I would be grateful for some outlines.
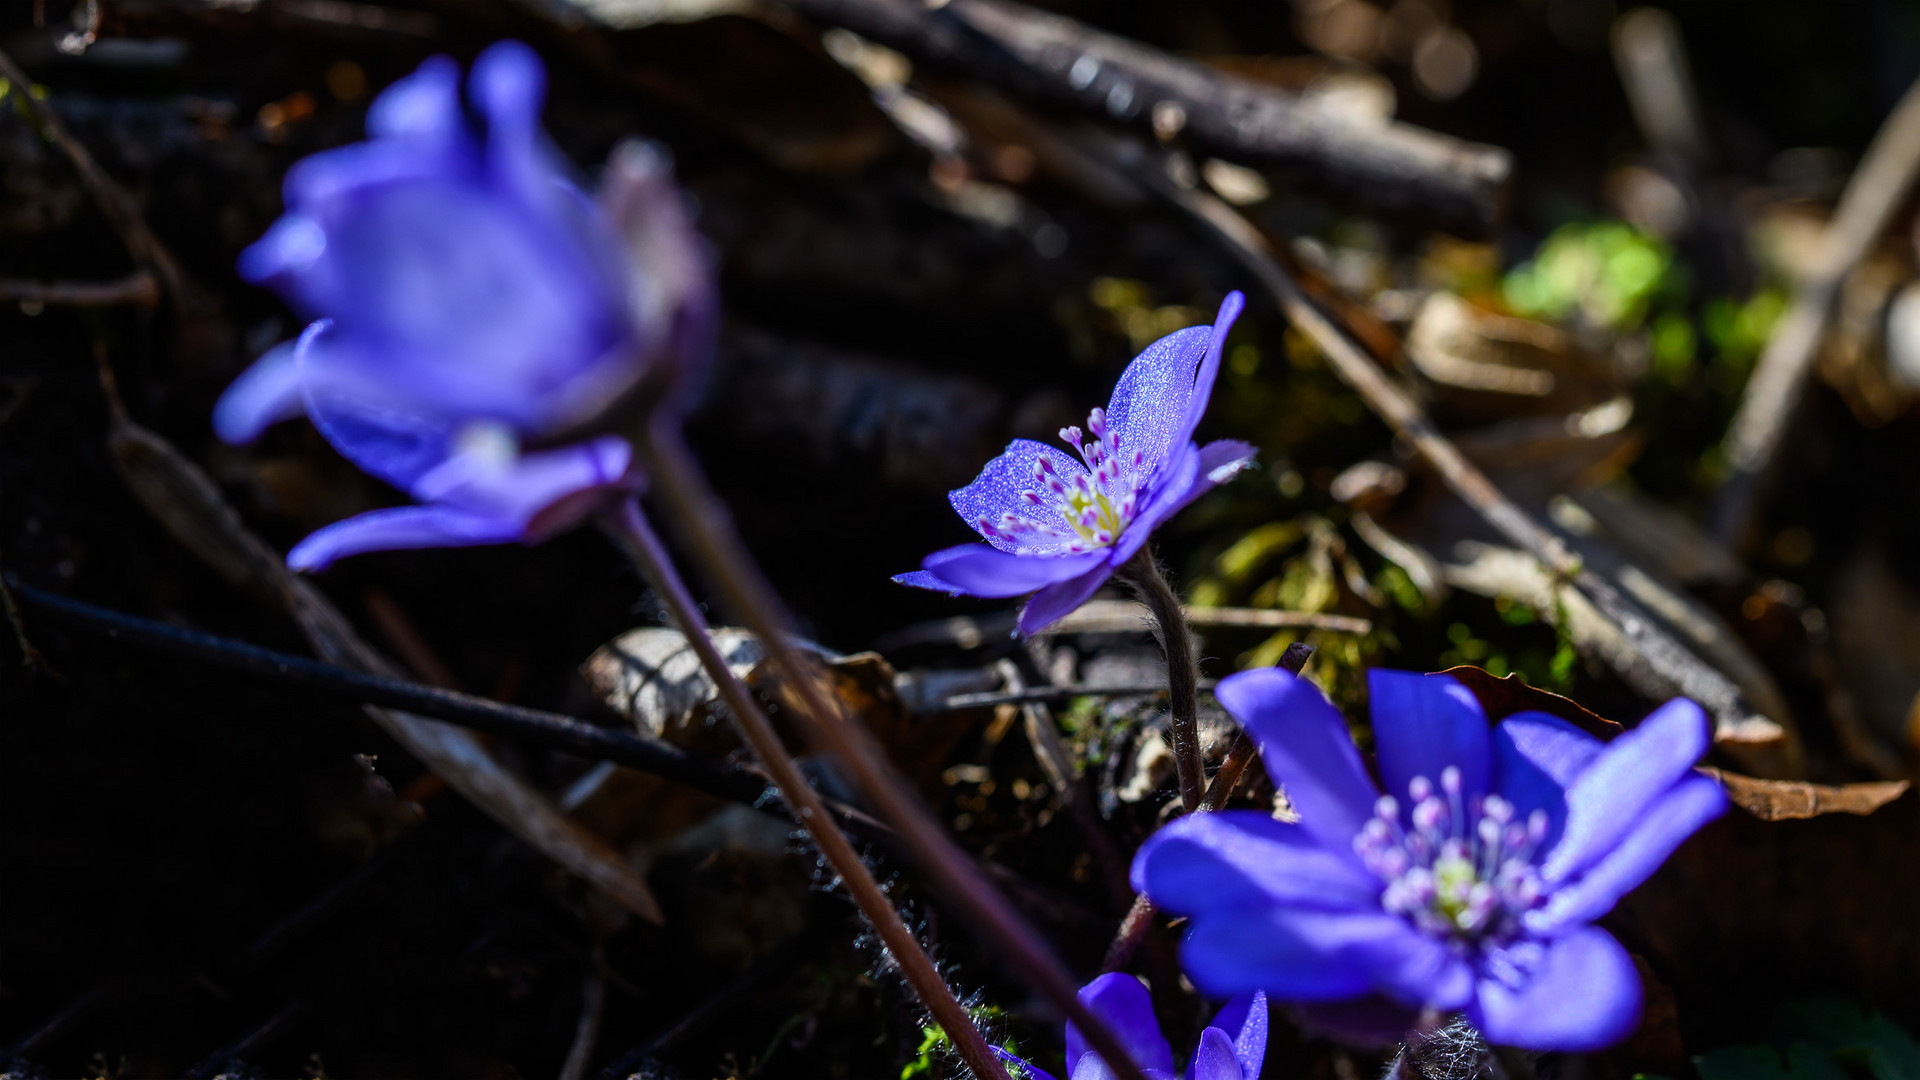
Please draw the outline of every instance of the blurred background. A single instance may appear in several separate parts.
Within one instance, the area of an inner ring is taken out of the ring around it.
[[[1005,641],[1004,606],[899,588],[887,578],[970,534],[944,500],[1007,442],[1079,422],[1140,348],[1207,320],[1230,288],[1250,294],[1201,436],[1253,441],[1261,462],[1161,531],[1160,554],[1191,604],[1299,617],[1202,621],[1207,677],[1268,663],[1301,638],[1319,650],[1311,675],[1356,707],[1363,664],[1510,674],[1630,722],[1659,697],[1621,672],[1619,630],[1445,491],[1183,198],[1229,208],[1260,229],[1290,272],[1500,486],[1663,619],[1789,734],[1770,768],[1728,747],[1717,763],[1834,791],[1846,810],[1719,826],[1615,918],[1655,989],[1640,1040],[1591,1069],[1685,1075],[1695,1055],[1774,1039],[1782,1001],[1828,992],[1912,1030],[1920,1016],[1920,812],[1896,789],[1920,759],[1920,272],[1906,179],[1881,180],[1857,256],[1834,268],[1829,220],[1883,124],[1895,174],[1920,156],[1896,108],[1920,74],[1920,8],[1899,2],[1619,5],[1603,0],[933,3],[888,0],[12,0],[0,10],[0,48],[19,70],[0,93],[0,561],[27,586],[294,654],[310,647],[280,606],[232,583],[165,513],[127,446],[129,421],[202,470],[243,523],[278,551],[322,524],[401,498],[338,459],[304,422],[237,450],[212,438],[210,406],[246,363],[300,329],[296,316],[234,274],[235,256],[279,214],[281,175],[299,157],[359,139],[371,97],[434,53],[462,60],[508,36],[533,44],[549,65],[548,133],[586,181],[625,137],[669,148],[721,270],[727,326],[691,422],[695,447],[806,633],[835,654],[883,653],[877,686],[899,728],[889,747],[1074,964],[1091,973],[1112,930],[1112,897],[1023,709],[929,707],[949,693],[1003,688],[1004,662],[1067,685],[1150,683],[1159,654],[1138,630],[1084,627],[1027,650]],[[668,911],[664,927],[630,918],[503,833],[345,703],[39,619],[26,602],[0,648],[0,1066],[17,1076],[956,1076],[903,990],[782,825],[497,740],[492,753],[625,854]],[[616,636],[662,622],[657,605],[603,537],[584,530],[540,546],[381,554],[348,560],[316,581],[359,631],[421,681],[672,736],[688,716],[648,713],[581,665]],[[1155,824],[1152,699],[1086,695],[1052,714],[1122,854]],[[1811,380],[1773,439],[1767,480],[1738,529],[1724,528],[1729,426],[1796,296],[1831,299],[1806,361]],[[882,863],[957,981],[1022,1048],[1053,1046],[1057,1022],[897,867]],[[1266,1075],[1353,1078],[1381,1061],[1287,1027]],[[1174,1035],[1199,1007],[1160,985]]]

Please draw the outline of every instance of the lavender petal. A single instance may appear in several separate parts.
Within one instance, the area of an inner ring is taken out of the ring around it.
[[[1234,1042],[1226,1032],[1216,1027],[1207,1027],[1202,1033],[1189,1067],[1188,1080],[1244,1080],[1246,1075],[1236,1054]]]
[[[1182,967],[1197,986],[1211,995],[1228,996],[1260,990],[1292,1001],[1330,1001],[1358,996],[1373,990],[1372,969],[1349,953],[1355,943],[1406,931],[1405,921],[1377,910],[1334,913],[1254,905],[1212,912],[1195,919],[1181,950]]]
[[[1245,905],[1275,904],[1353,910],[1377,905],[1381,884],[1346,851],[1324,846],[1301,825],[1277,821],[1260,811],[1225,811],[1181,817],[1154,832],[1138,851],[1132,865],[1132,886],[1166,910],[1192,915]]]
[[[1215,698],[1253,735],[1269,773],[1301,815],[1301,825],[1329,850],[1344,851],[1372,814],[1379,794],[1365,770],[1342,717],[1312,683],[1274,667],[1238,673],[1220,681]]]
[[[1050,585],[1037,592],[1022,609],[1017,628],[1020,635],[1029,636],[1039,633],[1073,612],[1088,600],[1112,575],[1111,562],[1102,562],[1080,576]]]
[[[1597,928],[1587,927],[1546,943],[1542,952],[1529,966],[1524,959],[1519,966],[1532,968],[1516,987],[1491,977],[1482,979],[1466,1014],[1489,1042],[1532,1049],[1582,1052],[1603,1049],[1627,1037],[1638,1024],[1642,995],[1640,978],[1627,951],[1613,938]],[[1521,948],[1537,948],[1531,942]]]
[[[1548,880],[1569,880],[1608,855],[1626,833],[1640,823],[1651,806],[1691,769],[1708,747],[1711,728],[1705,712],[1694,702],[1677,698],[1655,711],[1637,726],[1610,742],[1568,790],[1568,814],[1564,834],[1541,866]]]
[[[1633,827],[1609,853],[1572,881],[1562,884],[1548,883],[1552,893],[1546,906],[1527,916],[1528,928],[1542,932],[1598,919],[1612,909],[1617,901],[1653,874],[1690,835],[1727,811],[1728,801],[1720,784],[1709,776],[1697,774],[1682,779],[1638,817]]]
[[[961,518],[997,548],[1011,552],[1049,552],[1063,550],[1067,539],[1049,540],[1029,534],[1009,536],[979,529],[980,518],[992,523],[998,523],[1006,513],[1071,533],[1051,494],[1034,477],[1035,462],[1044,460],[1051,464],[1063,482],[1071,485],[1075,477],[1087,475],[1087,469],[1079,460],[1052,446],[1032,440],[1015,439],[1002,454],[991,460],[973,482],[949,493],[949,501]],[[1034,490],[1044,498],[1040,506],[1022,499],[1022,492]]]
[[[441,506],[409,506],[368,512],[324,527],[299,542],[288,554],[287,565],[296,571],[322,571],[341,558],[372,551],[500,544],[520,539],[520,523]]]
[[[1026,556],[1011,554],[983,544],[964,544],[933,553],[923,560],[922,569],[966,594],[991,598],[1012,597],[1034,592],[1056,582],[1071,579],[1101,564],[1104,558],[1100,553],[1066,556]]]
[[[1450,767],[1460,770],[1463,797],[1469,801],[1489,790],[1492,769],[1490,728],[1486,715],[1470,691],[1451,676],[1419,674],[1374,668],[1368,673],[1370,710],[1382,783],[1388,795],[1405,800],[1412,780],[1418,776],[1437,783],[1443,770]]]
[[[1159,1029],[1148,992],[1135,976],[1116,972],[1100,976],[1079,991],[1079,1000],[1118,1037],[1134,1060],[1142,1069],[1169,1071],[1173,1068],[1172,1050]],[[1067,1061],[1077,1063],[1072,1075],[1079,1076],[1078,1062],[1093,1049],[1074,1025],[1068,1024],[1066,1036]]]
[[[1551,848],[1561,834],[1567,814],[1566,791],[1606,745],[1562,718],[1543,713],[1527,712],[1509,715],[1493,731],[1494,768],[1493,789],[1515,807],[1517,820],[1526,821],[1535,810],[1545,811],[1549,825],[1541,850]]]

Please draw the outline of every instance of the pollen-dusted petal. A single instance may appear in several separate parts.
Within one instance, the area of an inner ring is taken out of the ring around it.
[[[1184,438],[1192,439],[1208,406],[1223,355],[1226,338],[1245,305],[1244,295],[1237,290],[1228,293],[1223,299],[1212,326],[1208,344],[1196,376],[1194,388],[1189,403]]]
[[[1345,850],[1364,823],[1372,817],[1379,793],[1364,769],[1343,718],[1314,684],[1275,667],[1238,673],[1221,680],[1215,691],[1217,700],[1256,740],[1266,769],[1301,815],[1300,825],[1330,850]]]
[[[1268,1040],[1268,1001],[1263,991],[1235,996],[1216,1016],[1210,1026],[1226,1032],[1230,1037],[1244,1077],[1248,1080],[1258,1080],[1261,1073]]]
[[[1013,1067],[1011,1074],[1014,1080],[1056,1080],[1053,1076],[999,1046],[990,1046],[994,1053],[1005,1063]]]
[[[1103,563],[1103,556],[1097,553],[1075,556],[1020,556],[980,544],[964,544],[933,553],[923,561],[922,569],[970,595],[992,598],[1013,597],[1031,593],[1055,582],[1071,579]]]
[[[1114,548],[1116,564],[1123,563],[1148,542],[1157,527],[1194,497],[1194,489],[1199,480],[1199,452],[1197,447],[1189,443],[1165,462],[1154,478],[1155,486],[1146,491],[1144,501],[1132,518]]]
[[[1085,479],[1086,469],[1075,459],[1061,450],[1034,440],[1016,439],[998,456],[988,463],[973,483],[949,493],[949,501],[957,513],[972,526],[982,516],[992,522],[1009,513],[1050,526],[1064,528],[1066,522],[1053,507],[1064,507],[1054,491],[1036,487],[1037,468],[1044,470],[1044,475],[1069,483]],[[983,533],[990,544],[1008,552],[1060,550],[1064,544],[1060,539],[1041,536],[997,537]],[[1038,507],[1023,496],[1031,491],[1043,500]]]
[[[1586,927],[1545,943],[1523,942],[1517,950],[1540,950],[1537,957],[1523,958],[1524,978],[1511,982],[1485,975],[1477,986],[1475,1001],[1467,1009],[1467,1016],[1489,1042],[1532,1049],[1583,1052],[1604,1049],[1627,1037],[1638,1023],[1642,996],[1640,978],[1627,951],[1612,937],[1597,928]]]
[[[1199,914],[1214,909],[1256,904],[1300,904],[1313,907],[1358,908],[1377,903],[1381,883],[1361,867],[1348,850],[1325,847],[1301,825],[1281,822],[1260,811],[1226,811],[1183,816],[1155,831],[1137,852],[1130,871],[1133,888],[1148,895],[1158,907],[1181,914]]]
[[[1172,1049],[1158,1027],[1149,994],[1136,977],[1124,973],[1111,973],[1098,977],[1079,991],[1079,1001],[1106,1025],[1143,1069],[1169,1071],[1173,1068]],[[1077,1062],[1093,1048],[1074,1025],[1068,1024],[1066,1036],[1067,1061]]]
[[[1548,882],[1552,891],[1547,906],[1527,916],[1528,926],[1543,930],[1592,921],[1606,914],[1620,899],[1654,873],[1689,836],[1727,811],[1728,801],[1720,784],[1705,774],[1696,774],[1683,778],[1635,819],[1630,830],[1606,855],[1573,880],[1563,883]]]
[[[1375,668],[1368,672],[1371,718],[1381,778],[1387,794],[1404,799],[1415,776],[1437,781],[1448,767],[1459,769],[1462,795],[1469,802],[1489,789],[1492,769],[1491,734],[1486,715],[1470,691],[1451,676],[1421,674]]]
[[[1202,326],[1182,329],[1153,343],[1129,364],[1116,384],[1105,418],[1123,455],[1140,455],[1139,471],[1150,472],[1159,468],[1168,456],[1189,441],[1187,418],[1195,380],[1211,336],[1210,328]]]
[[[1079,608],[1111,577],[1111,561],[1097,551],[1090,556],[1097,560],[1096,564],[1080,576],[1052,584],[1038,591],[1022,610],[1018,626],[1019,633],[1026,636],[1037,634]]]
[[[400,507],[369,512],[326,526],[300,541],[288,554],[287,565],[298,571],[322,571],[340,558],[371,551],[487,545],[513,542],[521,538],[520,523],[440,506]]]
[[[1688,699],[1675,699],[1662,706],[1637,726],[1608,743],[1568,791],[1568,814],[1563,836],[1541,866],[1548,880],[1568,880],[1610,854],[1616,844],[1643,820],[1651,806],[1692,768],[1709,746],[1711,727],[1705,711]]]
[[[1189,1069],[1189,1080],[1244,1080],[1245,1075],[1231,1039],[1225,1031],[1213,1026],[1203,1030]]]

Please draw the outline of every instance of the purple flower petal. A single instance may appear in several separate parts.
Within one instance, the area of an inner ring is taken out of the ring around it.
[[[1268,1039],[1268,1004],[1264,992],[1256,991],[1251,994],[1241,995],[1234,998],[1217,1014],[1210,1025],[1229,1034],[1243,1075],[1251,1080],[1257,1080],[1261,1072]]]
[[[1084,604],[1112,575],[1111,564],[1103,561],[1080,576],[1050,585],[1037,592],[1022,609],[1017,628],[1020,635],[1031,636],[1046,629]]]
[[[1188,1075],[1191,1080],[1244,1080],[1244,1074],[1232,1040],[1226,1032],[1216,1027],[1207,1027],[1202,1033],[1191,1062]]]
[[[336,450],[367,472],[409,493],[420,478],[444,464],[452,454],[452,434],[442,422],[421,417],[409,411],[369,404],[366,400],[349,398],[343,394],[315,389],[315,378],[306,377],[305,382],[307,413],[318,430]],[[314,337],[308,357],[328,347],[332,335]],[[315,365],[307,363],[309,373]]]
[[[1223,439],[1210,442],[1199,448],[1199,474],[1209,488],[1225,482],[1252,465],[1257,457],[1258,451],[1253,445],[1237,440]]]
[[[1132,861],[1132,886],[1169,911],[1192,915],[1221,909],[1260,904],[1297,905],[1345,910],[1376,906],[1382,885],[1346,851],[1326,848],[1302,826],[1280,822],[1260,811],[1227,811],[1184,816],[1160,828],[1148,838]]]
[[[411,74],[395,82],[377,96],[367,112],[366,126],[370,135],[378,139],[409,138],[443,141],[463,140],[467,134],[467,126],[461,105],[459,88],[460,76],[458,65],[448,56],[434,56],[425,61]]]
[[[1704,710],[1688,699],[1674,699],[1646,718],[1641,724],[1610,742],[1573,784],[1567,794],[1568,814],[1563,837],[1542,863],[1543,875],[1550,881],[1570,879],[1608,855],[1627,832],[1639,824],[1651,806],[1691,769],[1709,745],[1711,728]]]
[[[1489,790],[1492,770],[1491,735],[1486,715],[1470,691],[1451,676],[1419,674],[1375,668],[1369,671],[1370,710],[1380,773],[1386,793],[1405,802],[1411,781],[1420,776],[1437,785],[1444,769],[1451,767],[1460,771],[1463,796],[1468,802]]]
[[[1533,1049],[1581,1052],[1603,1049],[1627,1037],[1638,1024],[1642,995],[1640,978],[1628,953],[1611,936],[1596,928],[1585,927],[1541,945],[1529,940],[1493,958],[1493,967],[1513,966],[1524,973],[1518,978],[1482,977],[1475,1000],[1467,1009],[1467,1016],[1489,1042]]]
[[[304,538],[288,553],[287,564],[298,571],[322,571],[342,557],[373,551],[485,545],[511,542],[521,538],[520,522],[503,520],[443,506],[409,506],[369,512],[329,525]]]
[[[1240,293],[1234,292],[1225,297],[1213,327],[1192,327],[1175,332],[1149,346],[1125,370],[1116,385],[1107,412],[1124,456],[1140,453],[1144,472],[1156,471],[1171,454],[1190,441],[1209,400],[1227,331],[1245,303]]]
[[[923,570],[967,595],[992,598],[1019,596],[1036,591],[1055,582],[1071,579],[1103,563],[1104,559],[1100,553],[1068,556],[1026,556],[1011,554],[983,544],[964,544],[933,553],[923,560]]]
[[[1611,910],[1617,901],[1653,874],[1690,835],[1725,812],[1729,803],[1720,784],[1707,775],[1697,774],[1681,779],[1633,822],[1633,828],[1602,858],[1573,881],[1554,887],[1547,906],[1528,914],[1527,926],[1539,932],[1596,920]]]
[[[1374,989],[1372,967],[1351,955],[1350,949],[1412,932],[1404,920],[1374,909],[1339,913],[1256,905],[1212,912],[1195,919],[1181,949],[1182,967],[1197,986],[1211,995],[1228,996],[1260,990],[1293,1001],[1327,1001],[1355,997]]]
[[[1346,954],[1369,972],[1372,987],[1408,1004],[1446,1011],[1462,1008],[1473,998],[1474,972],[1447,941],[1414,928],[1404,920],[1396,917],[1391,932],[1382,932],[1351,943]]]
[[[1147,543],[1159,525],[1189,502],[1196,494],[1196,487],[1202,483],[1199,477],[1200,454],[1197,447],[1190,443],[1164,462],[1151,487],[1143,493],[1144,501],[1114,546],[1112,556],[1116,565],[1122,564]]]
[[[1509,715],[1493,731],[1494,766],[1493,789],[1515,807],[1518,819],[1524,821],[1537,809],[1548,813],[1549,828],[1540,850],[1550,849],[1559,839],[1566,817],[1566,791],[1606,745],[1562,718],[1539,712],[1526,712]]]
[[[1237,290],[1228,293],[1223,299],[1211,329],[1210,340],[1197,375],[1189,406],[1184,438],[1191,440],[1199,425],[1208,406],[1224,351],[1224,345],[1232,326],[1246,305],[1244,295]]]
[[[1123,973],[1110,973],[1100,976],[1080,990],[1079,999],[1086,1008],[1105,1023],[1126,1048],[1135,1062],[1145,1069],[1173,1070],[1172,1050],[1159,1029],[1148,992],[1134,976]],[[1076,1063],[1073,1074],[1079,1076],[1078,1062],[1093,1049],[1075,1026],[1069,1023],[1066,1035],[1067,1061]]]
[[[1075,477],[1087,475],[1086,467],[1076,458],[1052,446],[1032,440],[1016,439],[997,457],[988,463],[973,483],[949,493],[949,501],[961,518],[994,546],[1004,551],[1024,553],[1063,552],[1068,541],[1067,537],[1051,539],[1028,532],[1012,535],[981,528],[981,519],[996,525],[1007,513],[1072,535],[1072,530],[1052,500],[1035,505],[1022,498],[1023,492],[1034,491],[1044,496],[1050,496],[1033,477],[1036,461],[1047,460],[1065,483],[1071,484]]]
[[[1363,823],[1372,816],[1379,793],[1365,771],[1343,718],[1313,684],[1274,667],[1238,673],[1219,681],[1215,698],[1254,736],[1269,773],[1301,815],[1301,826],[1332,851],[1346,851]]]
[[[941,591],[953,596],[961,595],[964,591],[959,587],[951,584],[924,570],[920,570],[894,575],[890,580],[902,585],[936,591]]]
[[[212,416],[213,429],[222,440],[235,444],[251,442],[273,423],[299,414],[302,404],[300,350],[303,343],[325,325],[317,323],[295,341],[281,343],[260,357],[229,386],[216,404]]]

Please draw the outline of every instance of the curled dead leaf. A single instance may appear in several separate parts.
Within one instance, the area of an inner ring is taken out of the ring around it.
[[[1835,813],[1867,815],[1896,800],[1910,788],[1909,781],[1868,782],[1829,786],[1789,780],[1764,780],[1705,766],[1702,771],[1719,780],[1733,803],[1762,821],[1797,820]]]

